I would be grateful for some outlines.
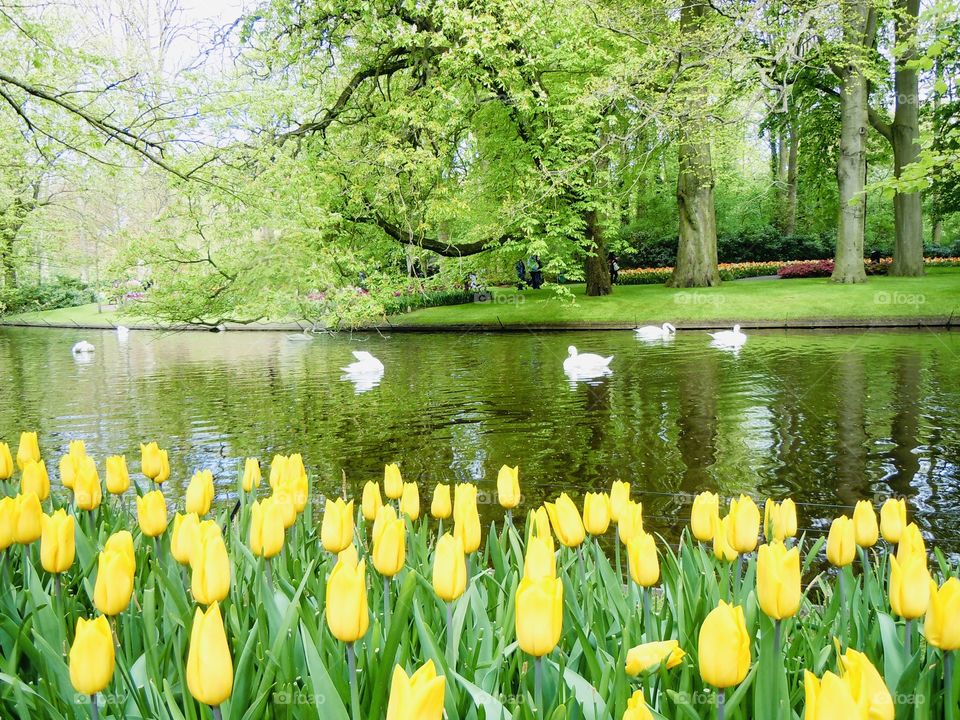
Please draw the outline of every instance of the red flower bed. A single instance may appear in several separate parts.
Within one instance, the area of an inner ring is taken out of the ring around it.
[[[800,278],[821,277],[828,277],[833,273],[834,267],[834,261],[825,259],[816,261],[800,262],[782,266],[777,271],[778,276],[782,279]]]

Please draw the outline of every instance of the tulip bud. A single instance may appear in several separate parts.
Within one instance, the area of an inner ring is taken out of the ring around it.
[[[881,507],[880,518],[880,528],[883,538],[888,542],[892,544],[896,544],[900,542],[901,536],[907,524],[907,512],[905,500],[901,499],[888,498]]]
[[[891,556],[890,560],[891,566],[889,585],[890,602],[893,613],[908,620],[922,617],[927,610],[930,598],[930,580],[926,557],[918,554],[912,554],[900,561],[897,556]]]
[[[354,531],[353,506],[353,500],[346,504],[341,497],[332,502],[328,497],[325,504],[325,509],[321,526],[321,538],[323,546],[328,552],[337,554],[352,543]]]
[[[852,696],[864,713],[862,717],[872,720],[894,720],[895,707],[888,688],[882,677],[866,655],[848,647],[846,652],[840,656],[841,676],[844,682],[850,687]]]
[[[512,468],[504,464],[499,470],[497,482],[499,504],[506,509],[512,509],[520,503],[519,469],[518,465]]]
[[[0,499],[0,551],[5,550],[15,542],[16,531],[18,522],[18,503],[16,499],[11,497],[4,497]]]
[[[402,496],[403,490],[403,482],[400,470],[397,464],[393,463],[385,466],[384,473],[384,488],[386,496],[390,499],[396,500]]]
[[[851,720],[866,720],[867,716],[863,713],[854,698],[851,686],[832,672],[825,672],[822,681],[810,672],[804,670],[805,708],[804,720],[832,720],[836,718],[845,718]]]
[[[764,515],[764,534],[768,542],[783,541],[787,538],[795,536],[797,531],[796,507],[794,501],[789,498],[778,504],[770,499],[766,500]]]
[[[784,533],[787,538],[796,537],[798,528],[796,505],[792,498],[787,498],[780,503],[780,511],[781,521],[784,527]]]
[[[75,556],[75,525],[74,518],[66,513],[63,509],[59,509],[50,516],[42,515],[41,554],[41,560],[44,570],[50,573],[61,573],[67,570],[73,563]]]
[[[382,505],[382,501],[379,484],[373,481],[368,481],[363,488],[361,507],[364,519],[369,522],[375,520],[377,513]]]
[[[130,482],[130,478],[125,458],[122,454],[117,456],[111,456],[106,459],[106,484],[108,491],[112,494],[122,494],[129,488]]]
[[[156,537],[160,535],[166,530],[168,523],[166,501],[161,491],[154,490],[136,498],[138,522],[143,534],[149,537]]]
[[[747,632],[742,606],[732,606],[721,600],[718,606],[707,615],[700,629],[698,651],[701,678],[704,682],[721,689],[732,687],[742,682],[748,673],[751,663],[751,639]]]
[[[71,683],[78,693],[91,696],[104,690],[111,681],[115,665],[115,652],[112,634],[106,617],[102,615],[93,620],[78,618],[74,640],[69,652],[69,671]]]
[[[309,480],[300,455],[294,454],[289,457],[287,469],[288,473],[287,482],[291,493],[294,506],[297,513],[301,513],[306,506],[309,496]]]
[[[618,533],[621,541],[624,545],[628,545],[631,540],[640,534],[644,532],[643,517],[643,507],[642,503],[628,500],[625,506],[622,508],[618,523]]]
[[[543,577],[556,577],[556,561],[552,542],[533,535],[528,542],[523,571],[524,576],[533,580],[537,580]]]
[[[801,597],[801,569],[799,551],[795,546],[788,551],[780,541],[760,546],[758,553],[756,580],[758,602],[762,611],[771,619],[781,620],[795,615],[799,608]]]
[[[134,567],[125,550],[121,549],[112,549],[105,547],[98,557],[98,569],[94,592],[94,604],[99,611],[105,615],[112,616],[117,615],[128,607],[132,594],[134,583]]]
[[[104,551],[117,552],[121,553],[127,561],[131,575],[135,574],[136,566],[136,559],[132,533],[126,530],[122,530],[112,534],[107,540],[104,546]]]
[[[283,510],[277,504],[274,498],[270,497],[254,503],[251,509],[251,515],[249,535],[249,544],[251,551],[254,555],[268,559],[278,554],[282,549],[285,537],[285,529],[283,525]]]
[[[728,539],[732,547],[739,553],[749,553],[756,549],[760,528],[761,515],[755,503],[749,496],[742,495],[737,499],[731,500],[729,515]]]
[[[294,491],[291,487],[291,483],[283,480],[275,487],[272,497],[280,511],[285,530],[289,528],[295,523],[297,515],[296,506],[293,499]]]
[[[532,580],[526,577],[521,579],[516,595],[516,633],[518,644],[523,651],[535,657],[541,657],[551,652],[560,640],[563,618],[563,585],[559,578],[543,577],[538,580]]]
[[[156,442],[151,442],[146,445],[141,444],[141,471],[148,478],[159,484],[165,481],[169,476],[169,465],[167,453],[166,449],[160,449]]]
[[[664,662],[667,669],[672,669],[681,663],[686,654],[680,647],[678,640],[668,640],[657,642],[651,642],[639,645],[629,650],[626,659],[626,673],[635,676]]]
[[[420,506],[418,486],[414,481],[410,483],[404,483],[401,497],[399,505],[401,513],[407,515],[411,521],[415,521],[419,518],[420,512]]]
[[[453,515],[455,518],[467,508],[471,506],[476,507],[477,501],[477,485],[469,483],[457,483],[454,489]]]
[[[585,529],[580,515],[575,504],[566,493],[562,493],[555,503],[544,503],[554,531],[560,543],[567,547],[579,547],[585,538]]]
[[[840,516],[832,522],[828,536],[826,550],[828,561],[836,567],[844,567],[853,562],[856,550],[855,533],[853,521],[846,516]]]
[[[262,474],[258,458],[246,458],[242,480],[242,488],[244,492],[252,492],[255,488],[259,488],[262,480]]]
[[[94,460],[88,456],[83,456],[77,460],[73,489],[75,504],[78,509],[85,510],[94,510],[102,503],[102,490],[99,475]]]
[[[537,537],[548,541],[552,549],[553,546],[553,537],[548,513],[545,507],[542,506],[532,513],[532,521],[530,525],[530,537]]]
[[[15,513],[16,523],[14,531],[14,539],[17,543],[27,545],[41,538],[42,531],[42,522],[43,512],[37,495],[33,492],[17,495]]]
[[[714,539],[714,533],[716,522],[719,518],[719,495],[708,492],[702,492],[694,498],[691,514],[691,529],[694,536],[699,542],[708,542]]]
[[[438,597],[446,602],[452,602],[462,595],[466,588],[467,576],[465,553],[461,538],[446,532],[437,542],[433,564],[432,581],[434,589]]]
[[[592,535],[603,535],[607,530],[611,521],[609,497],[602,493],[587,493],[584,499],[583,521],[584,529]]]
[[[4,481],[8,480],[12,477],[14,469],[13,460],[9,446],[6,442],[0,442],[0,480]]]
[[[455,513],[454,524],[454,534],[461,540],[464,550],[467,554],[471,554],[477,551],[480,547],[482,533],[479,515],[476,505],[466,505],[460,514]]]
[[[431,515],[436,519],[447,519],[451,517],[452,513],[451,493],[449,484],[437,484],[435,488],[431,505]]]
[[[191,478],[186,492],[185,509],[187,513],[192,513],[202,516],[209,512],[215,492],[212,472],[208,470],[202,470],[196,472]]]
[[[173,557],[180,565],[190,565],[192,553],[199,540],[199,532],[200,524],[199,517],[195,514],[189,513],[184,515],[177,513],[175,517],[170,546]]]
[[[715,557],[719,560],[731,562],[737,559],[739,554],[730,542],[730,526],[731,520],[729,515],[721,519],[715,518],[714,520],[716,527],[713,533],[713,548]]]
[[[200,604],[209,605],[225,599],[229,592],[231,581],[230,561],[220,528],[214,520],[201,521],[197,545],[191,557],[192,576],[191,581],[191,589],[195,600]]]
[[[83,454],[77,453],[69,453],[61,457],[59,464],[60,481],[63,486],[70,489],[74,487],[78,461],[85,456],[85,451]]]
[[[619,524],[621,514],[631,501],[630,495],[631,491],[631,487],[629,482],[616,480],[612,484],[610,495],[610,514],[612,522]]]
[[[198,607],[195,611],[186,666],[187,683],[190,693],[198,702],[212,706],[218,706],[231,696],[233,685],[233,664],[218,602],[213,602],[205,613]]]
[[[21,480],[21,493],[31,492],[37,495],[38,499],[42,502],[46,500],[50,494],[50,486],[48,474],[43,460],[37,461],[30,461],[27,462],[23,469]]]
[[[635,583],[642,587],[653,587],[659,582],[660,574],[659,560],[655,541],[653,536],[645,532],[641,533],[633,537],[627,545],[630,574]]]
[[[645,700],[642,689],[637,689],[628,700],[627,707],[622,717],[622,720],[654,720]]]
[[[386,522],[374,538],[372,558],[374,566],[379,573],[386,577],[394,577],[403,567],[405,562],[406,528],[403,520],[399,518]]]
[[[938,590],[935,582],[931,578],[930,587],[929,607],[926,615],[924,633],[929,644],[946,652],[960,649],[960,581],[955,577],[950,577]]]
[[[428,661],[409,678],[399,664],[394,669],[387,711],[386,720],[441,720],[444,708],[445,678],[437,675],[432,659]]]
[[[853,515],[853,520],[856,544],[861,547],[871,547],[876,544],[879,536],[879,531],[876,514],[872,505],[869,501],[861,500],[856,503],[855,509]]]
[[[36,432],[21,432],[16,458],[18,467],[23,470],[28,462],[39,462],[41,458]]]
[[[275,454],[270,464],[269,483],[272,489],[276,490],[287,476],[287,469],[288,459],[286,455]]]
[[[340,641],[351,644],[366,635],[369,623],[364,561],[354,562],[355,558],[345,554],[339,558],[328,578],[326,588],[326,620],[331,633]]]
[[[914,555],[922,556],[926,562],[927,555],[925,542],[918,526],[914,523],[909,523],[904,529],[901,535],[896,554],[901,563],[904,563],[907,557]]]

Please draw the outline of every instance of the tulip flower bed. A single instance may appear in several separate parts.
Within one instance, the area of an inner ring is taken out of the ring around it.
[[[262,488],[260,463],[250,458],[237,479],[237,507],[216,510],[210,473],[197,472],[183,498],[163,498],[162,483],[170,473],[165,452],[153,444],[143,446],[139,481],[119,456],[105,462],[105,495],[96,463],[76,441],[60,462],[60,478],[71,495],[55,498],[34,435],[23,435],[15,460],[0,442],[0,479],[20,481],[19,495],[0,499],[0,542],[3,578],[0,613],[0,716],[26,718],[300,718],[392,720],[580,718],[868,719],[958,718],[958,685],[953,654],[960,646],[960,584],[956,569],[935,549],[932,561],[903,501],[888,500],[878,512],[868,501],[833,522],[827,539],[797,536],[797,508],[791,500],[765,503],[763,514],[750,497],[733,497],[724,513],[718,495],[697,495],[679,547],[670,546],[644,528],[642,505],[631,498],[631,485],[617,481],[608,493],[589,493],[578,507],[566,494],[540,508],[522,508],[518,468],[502,467],[496,482],[504,521],[482,528],[474,484],[421,488],[404,480],[397,465],[386,466],[383,482],[367,482],[358,503],[342,498],[310,499],[308,474],[299,455],[274,457]]]

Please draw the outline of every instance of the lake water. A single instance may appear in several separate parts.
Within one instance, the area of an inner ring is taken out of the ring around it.
[[[221,334],[132,332],[124,343],[113,332],[0,328],[0,436],[14,447],[20,429],[37,429],[52,478],[70,440],[81,438],[95,457],[126,452],[131,470],[139,468],[138,443],[154,439],[171,451],[172,477],[164,489],[171,501],[178,500],[193,470],[213,469],[224,503],[233,497],[238,465],[243,457],[302,452],[317,493],[338,492],[344,475],[355,492],[368,479],[381,477],[384,462],[399,461],[407,479],[418,479],[425,509],[434,481],[475,481],[494,504],[497,468],[519,463],[526,509],[565,490],[575,493],[607,488],[615,478],[632,480],[650,528],[673,538],[688,516],[689,494],[705,489],[795,498],[801,505],[801,526],[822,532],[830,518],[861,497],[907,496],[919,522],[945,551],[960,553],[960,332],[755,332],[737,355],[710,346],[705,332],[682,333],[668,345],[645,345],[628,332],[571,333],[336,335],[305,341],[280,333],[229,332]],[[593,384],[569,383],[561,366],[571,343],[583,350],[615,355],[612,375]],[[381,382],[367,391],[342,378],[351,350],[370,350],[387,365]],[[88,360],[75,360],[70,347],[83,338],[98,348]],[[489,505],[481,509],[489,519],[499,519],[499,509]]]

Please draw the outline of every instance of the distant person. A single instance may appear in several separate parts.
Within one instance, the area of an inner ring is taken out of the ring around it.
[[[519,259],[515,265],[515,271],[518,279],[517,284],[517,289],[522,290],[526,283],[526,267],[523,260]]]
[[[880,263],[881,259],[881,251],[878,249],[874,249],[870,255],[870,260],[871,264],[876,265]]]
[[[543,285],[543,276],[540,263],[539,255],[533,255],[529,260],[528,264],[530,275],[530,284],[533,289],[537,290]]]
[[[615,255],[611,253],[608,258],[609,269],[611,284],[616,284],[618,279],[620,266]]]

